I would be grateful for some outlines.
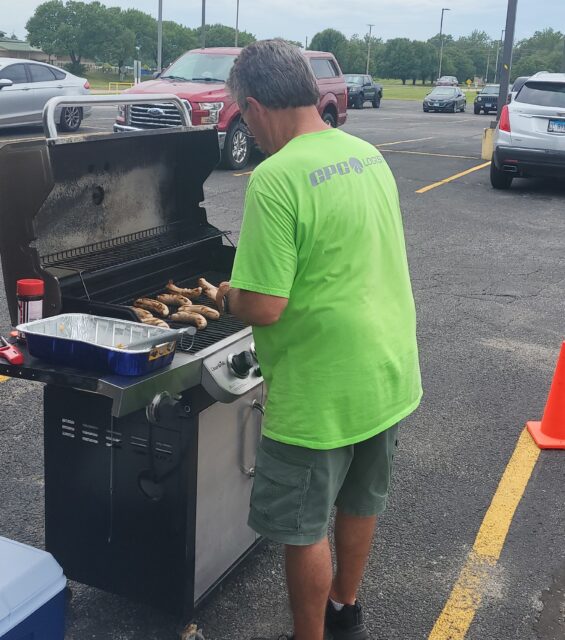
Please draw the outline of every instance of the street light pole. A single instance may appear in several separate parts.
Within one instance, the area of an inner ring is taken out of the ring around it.
[[[490,60],[491,52],[489,49],[487,57],[487,62],[485,78],[485,84],[488,84],[489,69],[490,65]]]
[[[502,108],[507,102],[510,77],[511,69],[517,11],[518,0],[508,0],[508,6],[504,45],[500,70],[500,88],[498,102],[498,107],[497,120],[500,119]]]
[[[366,73],[368,76],[369,72],[370,61],[371,43],[372,31],[372,27],[376,25],[372,24],[368,24],[369,28],[369,32],[368,49],[367,56]]]
[[[495,66],[495,71],[494,82],[496,85],[499,68],[498,70],[499,55],[502,42],[503,44],[504,39],[505,29],[503,29],[501,33],[501,37],[497,44],[497,52]]]
[[[205,50],[206,42],[206,0],[202,0],[202,15],[201,38],[201,48]]]
[[[443,36],[443,30],[444,12],[452,10],[449,8],[442,8],[441,16],[440,29],[440,56],[439,61],[438,80],[441,76],[444,43]]]
[[[238,47],[239,27],[239,8],[240,0],[237,0],[236,17],[235,38],[235,47]]]
[[[158,15],[157,50],[157,71],[161,74],[162,68],[162,0],[159,0],[158,5]]]

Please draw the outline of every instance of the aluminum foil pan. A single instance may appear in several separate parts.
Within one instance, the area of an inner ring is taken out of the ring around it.
[[[66,366],[112,373],[128,376],[143,375],[171,364],[175,354],[177,340],[186,332],[191,332],[192,328],[179,330],[165,329],[134,322],[84,314],[64,314],[20,325],[16,328],[25,335],[29,352],[32,356]]]

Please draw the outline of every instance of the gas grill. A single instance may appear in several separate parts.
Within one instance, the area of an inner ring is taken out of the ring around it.
[[[101,375],[93,370],[61,367],[32,358],[23,347],[25,362],[17,367],[0,361],[0,374],[44,382],[46,548],[56,557],[69,578],[152,604],[191,619],[196,608],[260,541],[246,523],[255,451],[259,437],[264,397],[263,381],[255,358],[251,330],[233,316],[223,315],[219,321],[210,320],[206,329],[181,340],[172,365],[140,378]],[[169,278],[180,286],[194,287],[199,276],[215,283],[229,279],[235,252],[228,233],[210,224],[203,206],[203,184],[219,160],[218,136],[214,128],[183,126],[166,130],[59,138],[53,136],[52,115],[63,99],[55,99],[47,106],[49,139],[7,144],[0,149],[0,249],[8,305],[13,325],[17,319],[15,284],[19,278],[42,278],[45,283],[44,315],[78,312],[134,321],[131,305],[138,296],[151,297],[162,291]],[[175,103],[186,124],[189,120],[177,98],[158,95],[156,101]],[[109,100],[90,97],[79,104],[108,104]],[[129,103],[147,102],[147,97],[128,96]]]

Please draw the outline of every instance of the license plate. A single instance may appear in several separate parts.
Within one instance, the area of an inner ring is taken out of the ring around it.
[[[487,103],[484,105],[488,108],[491,108],[492,107],[492,103]]]
[[[437,106],[435,107],[439,106],[440,103],[439,102],[435,102],[433,105],[433,106]]]
[[[563,133],[565,133],[565,120],[550,120],[548,124],[548,132]]]

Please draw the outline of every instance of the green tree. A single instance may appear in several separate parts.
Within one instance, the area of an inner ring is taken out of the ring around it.
[[[125,28],[133,32],[135,37],[136,57],[141,60],[143,64],[151,67],[155,67],[157,63],[157,21],[150,15],[136,9],[129,9],[122,12],[122,23]]]
[[[163,49],[162,53],[163,67],[167,67],[175,60],[185,52],[198,46],[196,36],[193,30],[172,21],[163,21]],[[157,58],[154,63],[157,64]]]
[[[113,7],[108,10],[108,38],[105,44],[104,50],[100,52],[102,54],[104,62],[108,62],[118,67],[120,79],[123,79],[123,69],[125,65],[132,62],[136,53],[136,40],[135,33],[125,25],[124,16],[121,8]]]
[[[206,25],[206,47],[233,47],[235,44],[235,29],[226,25],[218,24]],[[238,36],[238,46],[243,47],[256,41],[255,35],[245,31],[239,31]],[[200,46],[201,38],[201,26],[195,30],[197,42],[196,46]]]
[[[432,82],[437,72],[437,53],[435,47],[430,43],[419,41],[413,41],[412,46],[415,63],[414,63],[412,80],[415,85],[417,80],[421,80],[424,85],[428,79]]]
[[[71,60],[70,70],[79,74],[82,70],[81,62],[84,57],[99,59],[103,54],[110,38],[112,29],[109,21],[107,8],[98,1],[87,3],[70,0],[65,4],[60,0],[51,0],[38,7],[26,26],[31,44],[42,48],[46,53],[68,55]]]
[[[542,31],[536,31],[531,38],[525,39],[517,43],[513,58],[513,62],[512,77],[514,78],[520,75],[531,75],[538,71],[560,72],[564,61],[564,34],[549,28]]]
[[[330,52],[335,56],[341,68],[347,68],[348,59],[348,40],[342,33],[334,29],[326,29],[314,35],[309,46],[309,50]]]
[[[383,55],[383,73],[388,77],[401,80],[404,85],[408,79],[413,77],[416,64],[415,54],[413,44],[408,38],[398,38],[387,41]]]

